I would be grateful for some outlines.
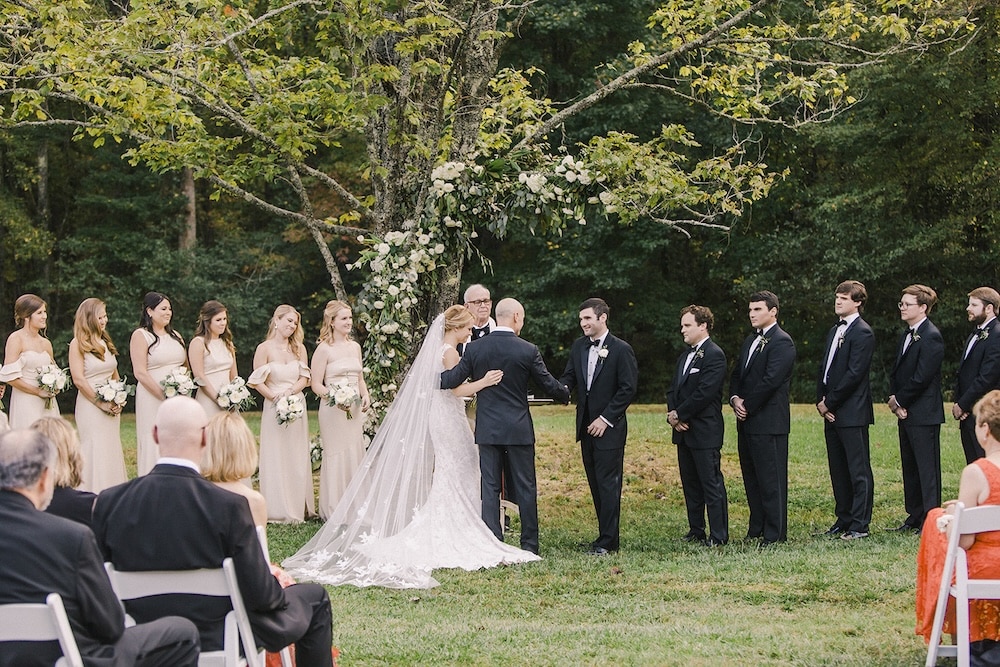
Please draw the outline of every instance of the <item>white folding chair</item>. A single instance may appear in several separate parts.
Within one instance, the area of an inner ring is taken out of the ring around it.
[[[967,667],[970,663],[970,599],[1000,599],[1000,579],[969,579],[966,551],[958,545],[960,535],[996,531],[1000,531],[1000,506],[987,505],[966,509],[963,503],[957,502],[954,509],[954,518],[950,527],[945,565],[942,576],[925,666],[932,667],[936,664],[937,657],[957,657],[959,667]],[[955,598],[956,616],[956,626],[953,645],[945,645],[941,643],[944,618],[950,597]]]
[[[233,609],[225,616],[224,647],[221,651],[202,652],[199,659],[199,667],[240,667],[246,665],[250,667],[265,667],[264,651],[257,649],[247,613],[239,590],[232,558],[226,558],[219,569],[208,569],[169,571],[117,571],[110,562],[105,564],[113,587],[121,602],[149,596],[168,594],[190,594],[230,598]],[[240,657],[240,645],[242,641],[245,657]]]
[[[55,663],[56,667],[83,667],[83,662],[70,626],[61,597],[56,593],[52,593],[47,596],[45,603],[17,603],[0,605],[0,642],[17,641],[29,641],[34,642],[59,640],[63,656]]]
[[[266,532],[266,526],[256,526],[257,537],[263,552],[264,560],[270,563],[270,559],[268,543]],[[290,649],[286,647],[279,652],[279,656],[281,661],[282,667],[293,667]]]

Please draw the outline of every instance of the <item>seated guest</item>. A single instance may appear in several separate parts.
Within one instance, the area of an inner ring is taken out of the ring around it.
[[[201,466],[203,476],[221,488],[245,497],[249,504],[252,518],[255,526],[265,526],[267,521],[266,501],[263,496],[242,481],[252,476],[258,465],[258,455],[255,437],[239,413],[224,411],[214,415],[209,421],[205,431],[205,448]]]
[[[78,523],[39,511],[46,507],[54,489],[53,470],[56,456],[55,447],[42,433],[28,429],[0,433],[0,582],[0,604],[23,603],[43,603],[49,593],[58,593],[62,598],[76,642],[86,665],[142,666],[193,666],[197,664],[199,653],[197,628],[187,619],[171,617],[125,629],[123,612],[104,569],[101,556],[92,532]],[[0,645],[0,667],[52,666],[62,654],[58,642],[9,642]]]
[[[52,500],[46,511],[51,514],[76,521],[91,527],[92,511],[96,494],[75,489],[82,483],[82,468],[83,464],[79,441],[76,431],[68,421],[60,417],[42,417],[31,424],[30,428],[44,434],[56,447],[56,459],[53,468],[53,479],[55,486]]]
[[[973,411],[976,421],[975,432],[979,443],[987,454],[965,467],[961,475],[958,499],[968,508],[984,505],[1000,505],[1000,390],[992,390],[975,405]],[[954,501],[949,501],[944,508],[937,508],[929,512],[923,527],[919,551],[916,594],[917,618],[916,632],[928,641],[932,632],[935,610],[946,554],[948,536],[946,530]],[[973,600],[970,605],[970,642],[975,664],[1000,665],[1000,600]],[[970,578],[1000,578],[1000,531],[961,536],[958,543],[966,552]],[[949,600],[949,607],[944,622],[944,633],[955,635],[955,617],[954,600]]]
[[[331,642],[332,622],[330,600],[323,586],[301,583],[282,589],[264,560],[247,499],[218,487],[202,477],[199,469],[205,446],[204,430],[209,420],[199,402],[187,397],[174,397],[162,402],[157,412],[152,436],[159,447],[160,458],[150,473],[100,493],[94,508],[94,531],[105,558],[121,571],[168,570],[219,567],[227,556],[233,559],[240,590],[258,644],[272,652],[294,643],[299,666],[332,667]],[[210,651],[222,648],[223,619],[229,608],[229,600],[204,596],[173,595],[128,601],[128,613],[141,622],[177,612],[192,620],[199,628],[203,650]]]

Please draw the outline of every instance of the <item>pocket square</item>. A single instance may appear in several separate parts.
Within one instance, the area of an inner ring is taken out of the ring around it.
[[[689,369],[688,373],[691,374],[697,373],[700,372],[700,369],[696,367],[693,367]]]

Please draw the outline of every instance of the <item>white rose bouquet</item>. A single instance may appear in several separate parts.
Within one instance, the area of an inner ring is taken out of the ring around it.
[[[41,366],[38,370],[38,387],[54,395],[49,397],[45,398],[45,409],[47,410],[51,408],[53,396],[59,394],[70,386],[70,377],[68,369],[63,369],[54,364]]]
[[[351,408],[360,403],[360,396],[356,388],[347,379],[340,379],[335,382],[328,392],[326,399],[329,406],[334,407],[338,407],[346,412],[347,419],[353,419]]]
[[[95,388],[96,398],[97,401],[110,403],[120,408],[125,406],[128,397],[135,394],[135,386],[126,384],[126,377],[118,380],[111,379],[106,383]]]
[[[187,369],[183,367],[178,367],[171,371],[160,383],[166,398],[170,398],[178,395],[185,396],[190,396],[193,392],[196,386]]]
[[[292,422],[302,417],[305,413],[305,407],[303,399],[297,395],[291,396],[283,396],[275,401],[276,420],[281,426]]]
[[[240,377],[236,377],[230,382],[218,389],[217,403],[222,409],[233,411],[242,411],[250,408],[256,405],[256,401],[248,388],[244,379]]]

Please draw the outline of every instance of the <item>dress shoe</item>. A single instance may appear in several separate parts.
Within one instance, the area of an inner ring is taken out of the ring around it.
[[[762,538],[757,546],[760,548],[764,548],[769,547],[785,541],[783,540],[771,540]]]
[[[682,541],[687,542],[704,542],[707,537],[703,534],[699,534],[691,532],[682,537]]]
[[[613,552],[603,547],[595,546],[586,552],[588,555],[597,556],[605,556],[609,555]]]
[[[917,527],[906,523],[904,523],[894,529],[890,529],[890,532],[911,533],[919,533],[920,529]]]
[[[835,537],[846,531],[844,528],[836,524],[835,524],[825,531],[814,534],[817,536]]]
[[[852,531],[843,532],[839,539],[846,540],[856,540],[866,538],[869,536],[869,532],[857,531]]]
[[[709,538],[702,541],[703,546],[708,547],[715,547],[724,546],[726,542],[721,542],[711,538]]]

